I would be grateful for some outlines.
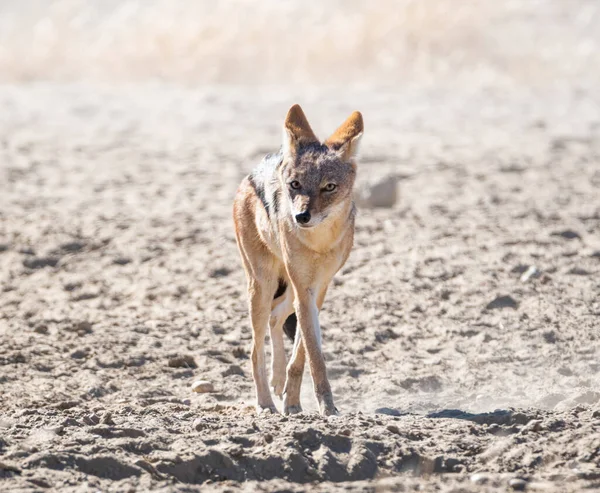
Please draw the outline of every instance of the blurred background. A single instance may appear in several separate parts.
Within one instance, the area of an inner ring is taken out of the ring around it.
[[[169,1],[65,0],[3,0],[0,4],[0,82],[17,82],[49,79],[59,81],[88,80],[116,83],[155,79],[185,84],[293,84],[394,86],[411,83],[432,84],[455,82],[470,86],[509,84],[536,86],[558,85],[568,80],[578,84],[597,83],[600,64],[600,4],[595,0],[384,0],[373,2],[350,0],[325,2],[290,0]]]

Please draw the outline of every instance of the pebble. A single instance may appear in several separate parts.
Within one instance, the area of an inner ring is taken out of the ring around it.
[[[212,392],[214,391],[214,387],[212,383],[208,381],[204,380],[196,380],[192,385],[192,391],[196,393],[207,393]]]
[[[527,269],[522,275],[519,280],[524,283],[528,281],[529,279],[533,277],[537,277],[539,274],[539,272],[535,265],[530,265]]]
[[[233,375],[239,375],[243,376],[244,374],[243,369],[238,365],[230,365],[226,370],[221,373],[222,377],[227,377]]]
[[[400,430],[399,429],[396,425],[391,424],[386,427],[386,429],[390,432],[396,434],[400,434]]]
[[[196,368],[197,365],[192,355],[177,355],[168,359],[168,366],[172,368]]]
[[[471,474],[470,480],[472,483],[477,484],[486,484],[489,480],[489,476],[483,473],[476,473],[472,475]]]
[[[48,328],[46,324],[40,323],[41,324],[37,324],[34,329],[34,332],[40,334],[48,334]]]
[[[112,260],[115,265],[122,265],[120,266],[126,265],[132,262],[132,261],[130,258],[126,257],[118,257]]]
[[[577,232],[573,230],[568,229],[561,231],[552,233],[553,236],[559,236],[566,239],[570,240],[577,239],[581,239],[581,235]]]
[[[358,191],[358,202],[360,206],[372,208],[391,208],[397,203],[397,184],[400,178],[398,175],[390,174],[368,184],[363,185]]]
[[[508,483],[511,488],[516,491],[525,491],[525,490],[527,486],[527,482],[524,480],[520,478],[511,478]]]

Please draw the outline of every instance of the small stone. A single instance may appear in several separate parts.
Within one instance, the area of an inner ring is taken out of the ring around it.
[[[486,484],[489,480],[489,476],[483,473],[476,473],[472,475],[471,474],[470,480],[472,483],[477,484]]]
[[[379,179],[363,185],[358,191],[357,201],[360,206],[371,208],[390,208],[394,206],[397,201],[397,186],[400,176],[394,174],[390,174]]]
[[[126,257],[118,257],[114,259],[113,260],[113,264],[118,265],[122,265],[120,266],[126,265],[132,262],[132,261],[130,258]]]
[[[569,368],[564,366],[557,370],[557,374],[558,373],[561,375],[569,377],[574,375],[573,371]]]
[[[81,321],[75,323],[71,326],[65,327],[65,329],[71,332],[74,332],[81,336],[88,334],[92,332],[92,324],[88,321]]]
[[[400,434],[400,430],[399,429],[396,425],[392,424],[389,425],[385,428],[392,433],[396,434]]]
[[[72,241],[70,242],[64,243],[60,245],[60,249],[64,251],[64,252],[71,253],[77,252],[81,250],[85,247],[85,243],[76,241]]]
[[[168,362],[168,366],[172,368],[195,368],[197,367],[196,363],[194,359],[191,355],[177,355],[169,358]]]
[[[578,233],[572,230],[565,230],[561,231],[552,233],[552,236],[559,236],[566,239],[570,240],[575,239],[581,239],[581,235]]]
[[[87,357],[88,355],[88,351],[86,350],[78,349],[71,353],[70,357],[74,359],[83,359]]]
[[[232,270],[227,267],[220,267],[211,270],[208,275],[212,278],[220,278],[228,276],[232,271]]]
[[[208,423],[207,423],[205,419],[201,418],[196,418],[198,419],[195,419],[192,425],[193,429],[197,431],[200,431],[206,428]]]
[[[207,393],[214,392],[214,387],[212,383],[208,381],[204,380],[198,380],[193,383],[191,387],[193,392],[198,393]]]
[[[230,365],[226,370],[221,373],[222,377],[227,377],[233,375],[239,375],[243,376],[244,374],[243,370],[242,369],[239,365]]]
[[[27,258],[23,260],[24,267],[31,269],[38,269],[46,267],[55,267],[58,263],[60,259],[56,257],[30,257],[32,258]]]
[[[511,478],[508,483],[511,488],[516,491],[525,491],[525,490],[527,486],[527,482],[524,480],[520,478]]]
[[[40,334],[44,334],[44,335],[48,333],[48,329],[47,325],[43,323],[38,323],[34,328],[34,332]]]
[[[527,270],[520,276],[520,281],[525,283],[526,282],[533,277],[539,277],[539,272],[536,266],[532,265],[527,268]]]
[[[63,285],[63,289],[66,291],[71,292],[81,287],[83,283],[79,282],[74,281],[76,282],[68,282]]]

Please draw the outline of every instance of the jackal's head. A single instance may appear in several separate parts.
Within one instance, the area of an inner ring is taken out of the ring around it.
[[[329,217],[333,217],[348,210],[352,203],[352,191],[356,174],[355,158],[358,150],[358,145],[363,132],[363,120],[360,112],[355,112],[326,140],[322,144],[316,137],[299,105],[294,105],[289,110],[284,124],[283,141],[283,162],[280,168],[280,178],[285,198],[288,202],[293,222],[298,226],[304,228],[315,227]]]

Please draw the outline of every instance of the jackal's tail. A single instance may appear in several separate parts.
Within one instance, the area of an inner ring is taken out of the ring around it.
[[[296,333],[297,327],[297,318],[295,313],[292,313],[286,320],[283,325],[283,329],[286,335],[293,341],[294,341]]]

